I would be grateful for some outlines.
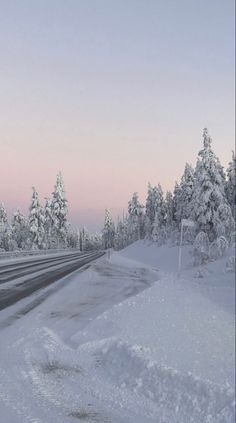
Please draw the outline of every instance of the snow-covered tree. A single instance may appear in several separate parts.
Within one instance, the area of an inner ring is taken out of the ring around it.
[[[103,248],[103,244],[102,235],[96,232],[95,234],[90,235],[90,250],[101,250]]]
[[[227,204],[221,204],[218,208],[215,214],[214,219],[214,226],[216,229],[216,233],[218,237],[222,236],[224,237],[230,242],[232,235],[235,230],[235,222],[233,218],[231,209],[229,205]]]
[[[83,228],[79,230],[79,247],[80,251],[83,251],[84,243],[84,228]]]
[[[65,195],[64,185],[62,177],[61,172],[57,175],[56,183],[52,194],[51,209],[52,226],[51,237],[55,239],[57,246],[62,248],[66,247],[67,237],[67,233],[68,229],[67,224],[68,202]]]
[[[190,205],[192,198],[193,194],[194,180],[194,170],[192,166],[190,164],[186,163],[184,173],[181,179],[181,181],[177,191],[176,204],[175,219],[178,226],[180,226],[182,218],[183,219],[188,219],[190,215]]]
[[[174,213],[173,198],[172,193],[169,191],[167,191],[164,204],[165,210],[165,214],[164,218],[166,230],[168,234],[172,231],[174,222]]]
[[[225,187],[226,195],[229,204],[231,208],[234,219],[236,219],[236,159],[234,151],[232,153],[232,160],[229,164],[226,172],[227,174],[227,179]]]
[[[55,247],[56,243],[56,240],[53,241],[53,232],[52,227],[53,223],[52,218],[52,211],[51,200],[48,198],[45,199],[44,214],[44,222],[45,240],[46,248],[49,249],[52,247]]]
[[[224,190],[224,183],[225,185],[223,169],[218,159],[212,150],[211,145],[211,139],[206,128],[203,130],[203,148],[199,153],[194,178],[194,183],[193,194],[191,204],[191,217],[196,223],[198,231],[202,231],[206,232],[211,242],[216,237],[215,214],[219,206],[227,203]]]
[[[1,227],[6,226],[8,222],[7,215],[7,213],[5,207],[3,203],[0,203],[0,223]]]
[[[231,273],[235,273],[236,271],[236,260],[235,255],[229,257],[226,263],[226,270],[225,268],[226,273],[233,272]]]
[[[128,222],[127,218],[123,218],[122,220],[118,218],[118,222],[116,228],[115,235],[115,239],[114,241],[115,245],[115,249],[119,250],[125,248],[128,244],[129,243],[128,238]]]
[[[162,243],[165,237],[163,238],[164,233],[166,233],[167,218],[171,218],[170,215],[167,217],[167,207],[168,209],[168,213],[171,212],[169,208],[170,204],[167,204],[164,198],[163,192],[160,183],[159,185],[152,187],[149,183],[148,188],[148,193],[146,203],[145,223],[145,227],[146,237],[149,239],[157,241],[158,236],[158,242]],[[168,201],[171,200],[169,196]]]
[[[77,249],[79,245],[79,240],[78,231],[73,227],[69,224],[68,226],[67,237],[67,244],[68,248],[70,248]]]
[[[21,213],[19,209],[17,209],[13,216],[12,225],[12,236],[14,241],[16,242],[17,248],[25,250],[29,249],[31,247],[31,243],[30,239],[31,237],[29,223],[27,218]]]
[[[209,259],[209,245],[210,247],[208,235],[204,232],[202,231],[197,234],[193,244],[194,250],[193,248],[194,265],[201,265],[207,263]]]
[[[114,246],[115,230],[115,226],[113,221],[109,210],[107,208],[105,211],[105,216],[104,225],[102,233],[103,243],[105,249],[113,248]]]
[[[91,249],[91,237],[89,233],[89,232],[85,226],[83,226],[81,230],[80,228],[79,235],[79,247],[80,251],[87,251]]]
[[[221,235],[213,241],[210,245],[209,251],[209,255],[211,259],[215,260],[219,258],[224,256],[227,251],[229,247],[229,245],[228,241],[225,236]]]
[[[165,216],[166,214],[164,200],[163,196],[163,192],[160,184],[157,186],[152,187],[150,183],[149,182],[148,189],[148,193],[146,203],[145,225],[146,229],[146,235],[148,238],[152,238],[153,227],[154,223],[155,220],[159,222],[159,226],[162,227],[165,223]]]
[[[45,248],[45,242],[44,221],[44,216],[43,209],[40,204],[38,194],[34,187],[33,186],[33,191],[30,208],[29,219],[29,224],[32,246],[33,249],[40,249]]]
[[[174,224],[178,229],[179,227],[176,216],[177,216],[177,212],[179,200],[180,192],[180,187],[178,183],[176,181],[175,184],[173,194],[173,200],[172,204],[173,208],[173,216]]]
[[[10,237],[9,238],[10,231],[9,233],[10,229],[8,224],[7,213],[5,207],[3,203],[0,203],[0,249],[7,251],[9,250],[9,245]]]
[[[152,227],[152,235],[151,240],[152,238],[153,242],[158,242],[160,226],[159,217],[158,219],[158,214],[156,213]]]
[[[128,203],[128,226],[129,236],[130,242],[133,242],[139,239],[140,239],[144,238],[145,230],[145,224],[144,211],[143,213],[144,206],[140,203],[137,192],[135,192],[132,197],[131,199]]]
[[[157,205],[156,190],[154,186],[153,188],[149,182],[148,186],[148,190],[146,202],[145,211],[146,217],[145,215],[146,221],[146,234],[149,238],[151,236],[152,232],[152,226],[154,222],[156,214]]]

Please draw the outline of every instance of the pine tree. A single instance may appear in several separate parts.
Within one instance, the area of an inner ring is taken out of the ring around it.
[[[9,250],[9,231],[10,229],[8,224],[7,213],[5,207],[3,203],[0,203],[0,249],[7,251]]]
[[[46,198],[44,209],[44,224],[45,238],[46,248],[49,249],[54,246],[55,246],[55,241],[53,244],[52,234],[53,230],[52,209],[51,200],[48,198]]]
[[[103,247],[103,243],[101,234],[100,234],[96,232],[94,235],[90,236],[91,244],[91,249],[94,250],[101,250]]]
[[[138,196],[139,195],[135,192],[132,197],[132,198],[128,203],[128,214],[129,236],[130,242],[133,242],[139,239],[140,239],[144,238],[145,232],[145,220],[144,213],[143,211],[144,207],[140,202]]]
[[[86,251],[90,249],[90,236],[88,231],[86,227],[84,225],[83,227],[79,232],[79,247],[80,251]]]
[[[150,183],[148,185],[148,192],[147,196],[145,209],[146,233],[147,237],[150,237],[152,232],[152,225],[153,225],[156,213],[156,203],[155,192],[155,188],[152,187]]]
[[[125,248],[128,244],[128,225],[127,218],[123,218],[122,220],[120,219],[118,219],[117,228],[116,226],[114,245],[115,243],[115,249],[119,250]]]
[[[61,173],[58,173],[56,182],[52,196],[51,208],[52,228],[51,236],[56,242],[56,246],[62,248],[66,247],[67,237],[67,232],[68,230],[67,223],[68,203],[65,194],[64,185]]]
[[[158,210],[162,204],[163,200],[163,194],[160,185],[152,187],[150,183],[148,185],[148,193],[146,201],[146,228],[149,236],[150,235],[151,235],[155,218],[158,213],[159,216]]]
[[[233,218],[232,212],[230,207],[228,204],[224,203],[219,206],[215,215],[214,220],[214,225],[216,229],[216,233],[218,237],[224,237],[230,242],[232,238],[233,234],[235,230],[235,221]]]
[[[153,242],[158,242],[159,240],[160,223],[158,216],[158,214],[156,213],[152,227],[152,234],[151,238]]]
[[[115,230],[115,226],[112,219],[111,215],[108,209],[106,209],[105,212],[105,216],[104,225],[102,233],[103,243],[105,249],[113,248],[114,246]]]
[[[6,226],[8,222],[7,215],[7,213],[5,207],[3,203],[0,203],[0,223],[1,227]]]
[[[81,252],[84,250],[84,228],[82,228],[81,230],[80,228],[79,235],[79,248]]]
[[[177,220],[177,212],[179,200],[180,192],[180,187],[178,183],[176,182],[175,181],[175,185],[173,193],[173,200],[172,204],[173,208],[173,216],[174,226],[177,228],[179,228],[179,222]]]
[[[159,229],[164,227],[165,221],[165,216],[166,214],[162,188],[160,184],[159,185],[152,187],[149,183],[148,188],[148,194],[146,202],[145,226],[146,230],[146,236],[150,239],[152,239],[152,235],[154,226],[154,220],[155,222],[155,228],[158,221]]]
[[[146,238],[150,239],[152,234],[152,226],[154,222],[155,216],[155,207],[153,199],[153,188],[149,182],[148,185],[148,190],[146,202],[145,207],[145,234]]]
[[[226,196],[229,204],[231,208],[232,214],[236,220],[236,159],[234,151],[232,153],[232,160],[229,164],[226,172],[227,174],[227,179],[225,187]]]
[[[31,237],[32,247],[34,249],[40,249],[45,248],[45,242],[44,221],[44,216],[43,209],[40,204],[37,191],[36,191],[34,187],[33,186],[33,191],[31,203],[30,208],[29,221],[29,225]]]
[[[195,176],[193,194],[191,204],[191,217],[196,222],[198,230],[207,233],[210,241],[216,237],[217,233],[214,217],[219,206],[227,203],[224,190],[224,175],[222,166],[212,150],[211,145],[211,139],[206,128],[203,130],[203,148],[199,153],[194,178]]]
[[[13,239],[16,243],[17,248],[25,250],[27,250],[31,247],[30,240],[30,229],[28,219],[21,213],[19,209],[17,209],[13,216],[12,227],[12,235]]]
[[[168,234],[170,234],[173,229],[174,221],[174,214],[173,201],[173,197],[171,192],[169,191],[167,191],[165,199],[165,223],[166,229]]]
[[[70,248],[77,249],[79,245],[79,239],[78,232],[72,225],[68,224],[67,240],[67,244],[68,248]]]
[[[188,219],[190,215],[191,210],[190,209],[190,205],[192,198],[193,194],[194,180],[194,170],[192,166],[190,164],[186,163],[184,173],[181,179],[180,186],[179,184],[178,190],[178,194],[176,198],[176,209],[175,216],[177,225],[180,226],[182,219]]]
[[[83,250],[85,251],[89,251],[91,248],[90,236],[88,231],[87,228],[84,227],[83,238]]]

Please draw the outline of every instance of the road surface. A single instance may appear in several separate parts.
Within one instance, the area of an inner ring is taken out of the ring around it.
[[[0,263],[0,310],[12,305],[24,298],[29,296],[33,293],[52,284],[62,278],[90,262],[102,256],[105,252],[87,252],[85,253],[78,252],[64,255],[42,258],[37,257],[36,259],[26,259],[13,263]]]

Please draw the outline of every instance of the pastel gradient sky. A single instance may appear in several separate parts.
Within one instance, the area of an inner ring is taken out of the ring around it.
[[[141,199],[145,199],[148,181],[154,184],[160,182],[164,190],[173,189],[174,182],[181,177],[186,160],[194,164],[202,142],[201,136],[203,127],[207,126],[213,139],[213,146],[223,165],[227,165],[234,145],[234,0],[16,0],[0,0],[0,201],[4,202],[10,214],[18,206],[26,213],[30,201],[32,184],[38,189],[42,200],[52,192],[57,172],[61,170],[63,175],[70,207],[70,219],[75,224],[86,224],[90,231],[99,228],[102,223],[105,206],[111,208],[114,218],[120,214],[134,191],[138,191]]]

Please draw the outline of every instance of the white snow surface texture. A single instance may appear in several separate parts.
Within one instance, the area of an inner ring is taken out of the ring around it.
[[[89,269],[67,277],[68,283],[35,308],[25,314],[18,305],[2,311],[0,315],[0,399],[1,421],[8,423],[36,422],[40,423],[94,422],[137,423],[233,423],[235,419],[234,388],[234,364],[235,360],[234,339],[235,289],[234,274],[225,272],[225,258],[211,263],[204,268],[192,268],[188,246],[183,250],[183,271],[179,279],[176,273],[178,251],[176,247],[157,247],[140,241],[117,253],[112,253],[111,257],[97,260]],[[196,272],[200,269],[202,278],[195,278]]]

